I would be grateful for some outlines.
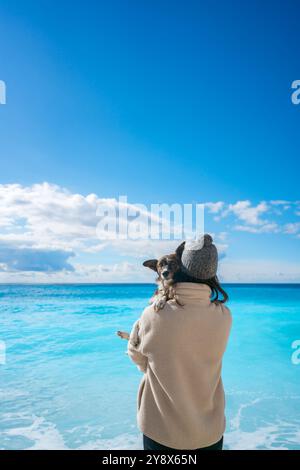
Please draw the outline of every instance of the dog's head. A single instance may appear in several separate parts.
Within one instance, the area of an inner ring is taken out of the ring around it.
[[[181,264],[181,259],[182,253],[184,249],[185,242],[182,242],[177,248],[174,253],[164,256],[158,259],[151,259],[144,262],[143,265],[153,270],[158,273],[159,278],[163,281],[171,281],[176,273],[180,270]]]

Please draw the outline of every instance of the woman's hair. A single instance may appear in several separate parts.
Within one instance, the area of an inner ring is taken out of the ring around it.
[[[229,299],[228,295],[225,291],[221,286],[217,277],[216,275],[212,278],[205,280],[201,280],[194,278],[191,276],[181,271],[180,271],[175,274],[174,279],[175,283],[180,282],[189,282],[196,283],[205,284],[209,286],[212,292],[211,295],[211,301],[213,302],[217,302],[224,303]],[[219,300],[219,294],[222,294],[223,298]]]

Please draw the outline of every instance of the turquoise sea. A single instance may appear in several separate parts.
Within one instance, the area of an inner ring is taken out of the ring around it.
[[[141,449],[141,437],[136,426],[136,394],[141,375],[125,354],[126,344],[114,334],[119,329],[128,330],[146,305],[154,289],[153,285],[0,285],[0,391],[0,449]],[[225,449],[300,449],[300,366],[292,363],[292,343],[300,338],[300,285],[227,285],[233,317],[233,328],[223,367],[223,379],[226,392],[227,414],[227,430],[225,436]]]

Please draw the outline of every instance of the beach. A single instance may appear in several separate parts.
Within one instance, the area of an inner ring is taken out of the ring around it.
[[[126,355],[126,342],[115,336],[118,329],[129,331],[152,295],[155,285],[146,284],[35,285],[2,284],[0,288],[0,340],[6,345],[6,362],[0,365],[0,392],[1,402],[0,427],[0,448],[6,449],[142,449],[142,441],[136,425],[136,396],[141,374]],[[223,365],[223,380],[226,393],[226,407],[227,425],[224,443],[226,449],[300,449],[300,421],[299,400],[300,366],[292,362],[292,342],[300,338],[300,285],[225,285],[230,297],[229,305],[233,316],[233,328]]]

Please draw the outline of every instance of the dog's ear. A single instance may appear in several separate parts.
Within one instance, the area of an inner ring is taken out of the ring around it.
[[[176,256],[180,259],[181,259],[182,255],[185,245],[185,241],[183,242],[179,245],[175,251]]]
[[[155,259],[151,259],[143,262],[143,266],[147,267],[155,271],[156,273],[157,271],[157,261],[159,260]]]

